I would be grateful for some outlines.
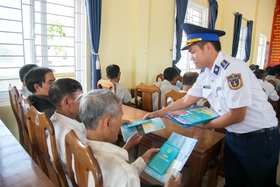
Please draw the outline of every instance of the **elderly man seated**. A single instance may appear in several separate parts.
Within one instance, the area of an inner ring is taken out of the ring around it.
[[[86,144],[90,146],[98,161],[102,171],[104,186],[109,187],[121,186],[124,187],[140,187],[140,181],[139,176],[153,156],[160,149],[156,148],[150,149],[130,165],[127,161],[129,157],[126,150],[113,144],[117,139],[119,130],[122,124],[122,116],[123,114],[121,101],[118,98],[113,92],[105,90],[92,90],[86,94],[81,98],[79,110],[80,110],[80,117],[86,128],[87,139]],[[180,173],[176,181],[172,175],[165,186],[168,187],[179,187],[181,182],[181,175]],[[89,177],[89,186],[94,186],[93,178]]]

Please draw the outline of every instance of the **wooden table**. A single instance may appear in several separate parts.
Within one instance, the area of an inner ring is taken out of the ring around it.
[[[38,187],[36,186],[44,187],[55,187],[53,183],[49,179],[37,165],[17,140],[11,133],[0,119],[0,187]]]
[[[199,187],[202,185],[202,181],[206,171],[208,170],[209,174],[207,183],[207,187],[212,187],[217,185],[218,171],[218,167],[221,156],[221,151],[222,145],[224,141],[225,135],[211,130],[203,129],[196,127],[191,127],[186,129],[179,125],[163,117],[162,119],[166,126],[166,128],[161,130],[156,131],[152,133],[146,134],[141,141],[141,144],[149,148],[154,147],[160,147],[170,136],[174,132],[189,137],[199,140],[195,147],[186,164],[190,167],[190,175],[186,180],[184,184],[189,187]],[[133,121],[141,119],[147,112],[131,107],[123,105],[123,118],[128,120]]]

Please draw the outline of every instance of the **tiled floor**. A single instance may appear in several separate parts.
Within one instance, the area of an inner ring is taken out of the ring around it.
[[[145,179],[153,184],[162,184],[162,183],[151,177],[144,172],[142,172],[141,177]],[[225,183],[225,179],[219,176],[218,178],[218,182],[217,187],[223,187]],[[189,168],[188,167],[184,167],[181,173],[183,174],[183,179],[184,179],[188,176],[189,172]],[[147,149],[147,148],[141,145],[139,145],[139,148],[138,155],[142,155]],[[277,184],[280,185],[280,164],[278,164],[277,180]],[[129,152],[130,157],[130,161],[132,162],[134,161],[133,157],[134,149],[132,148]],[[206,175],[204,177],[202,187],[206,187],[207,185],[207,172]],[[279,155],[279,161],[280,159],[280,153]],[[182,183],[182,186],[184,186],[184,183]],[[280,129],[279,127],[279,131],[280,133]]]

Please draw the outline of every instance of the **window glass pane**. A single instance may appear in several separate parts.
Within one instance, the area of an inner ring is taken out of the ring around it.
[[[31,21],[32,23],[32,17],[30,12],[32,7],[30,6],[25,5],[24,7],[23,5],[23,22],[24,28],[23,26],[24,34],[24,38],[27,39],[31,39],[33,38],[32,33],[32,28],[31,23],[32,25]]]
[[[3,55],[23,55],[23,46],[21,45],[1,45],[0,43],[0,56]]]
[[[48,14],[64,15],[70,16],[74,14],[74,7],[68,7],[57,5],[51,4],[47,4],[47,10]]]
[[[5,6],[19,8],[21,7],[21,1],[17,0],[1,0],[0,2],[0,6]],[[1,9],[0,11],[1,13]]]
[[[17,32],[21,32],[22,28],[22,26],[21,22],[10,21],[4,20],[0,20],[0,30],[3,31]]]
[[[33,46],[34,46],[33,40],[26,40],[24,41],[25,57],[24,55],[25,59],[25,63],[27,64],[32,63],[34,64],[35,63],[35,59],[34,56],[35,58],[34,50]]]
[[[0,64],[1,68],[8,67],[20,67],[24,64],[24,60],[23,56],[21,57],[1,57],[0,55]],[[9,74],[10,69],[7,73],[7,70],[5,70],[7,74],[8,73]]]
[[[20,81],[19,76],[17,79],[9,80],[1,80],[0,78],[0,90],[8,90],[9,86],[9,84],[10,84],[17,87],[19,89],[21,89],[22,83]],[[3,101],[4,100],[0,101],[3,102]],[[7,94],[8,96],[8,93]]]
[[[13,68],[5,69],[7,68],[3,68],[1,69],[0,70],[0,79],[19,79],[19,69],[17,68]]]
[[[76,1],[72,0],[66,0],[68,1],[62,0],[47,0],[48,3],[52,3],[68,6],[74,6],[74,2]]]
[[[50,68],[51,67],[66,66],[74,66],[74,57],[71,57],[63,56],[61,57],[49,57],[48,59]]]
[[[10,33],[4,33],[0,32],[0,43],[7,43],[16,44],[20,44],[24,43],[22,41],[22,34]]]
[[[61,78],[73,78],[73,79],[75,78],[74,71],[74,67],[49,67],[54,70],[55,77],[58,79]]]
[[[13,9],[8,8],[0,7],[0,18],[5,19],[14,20],[21,21],[21,10]],[[1,2],[4,0],[0,1]]]

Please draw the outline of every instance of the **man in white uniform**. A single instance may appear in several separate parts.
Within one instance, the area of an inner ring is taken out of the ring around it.
[[[268,103],[266,95],[259,84],[256,84],[257,80],[254,74],[244,62],[220,52],[221,48],[219,37],[225,35],[224,31],[209,29],[186,23],[182,25],[182,29],[187,33],[187,40],[186,45],[182,50],[188,49],[191,55],[191,59],[197,68],[201,69],[202,73],[199,76],[196,82],[188,92],[186,96],[163,109],[152,113],[147,114],[144,118],[150,118],[160,116],[164,116],[167,112],[188,107],[202,97],[207,98],[213,109],[220,114],[220,117],[199,126],[201,128],[226,128],[226,140],[224,150],[224,156],[226,187],[272,187],[276,186],[276,172],[278,163],[279,151],[279,135],[276,115],[270,103]]]

